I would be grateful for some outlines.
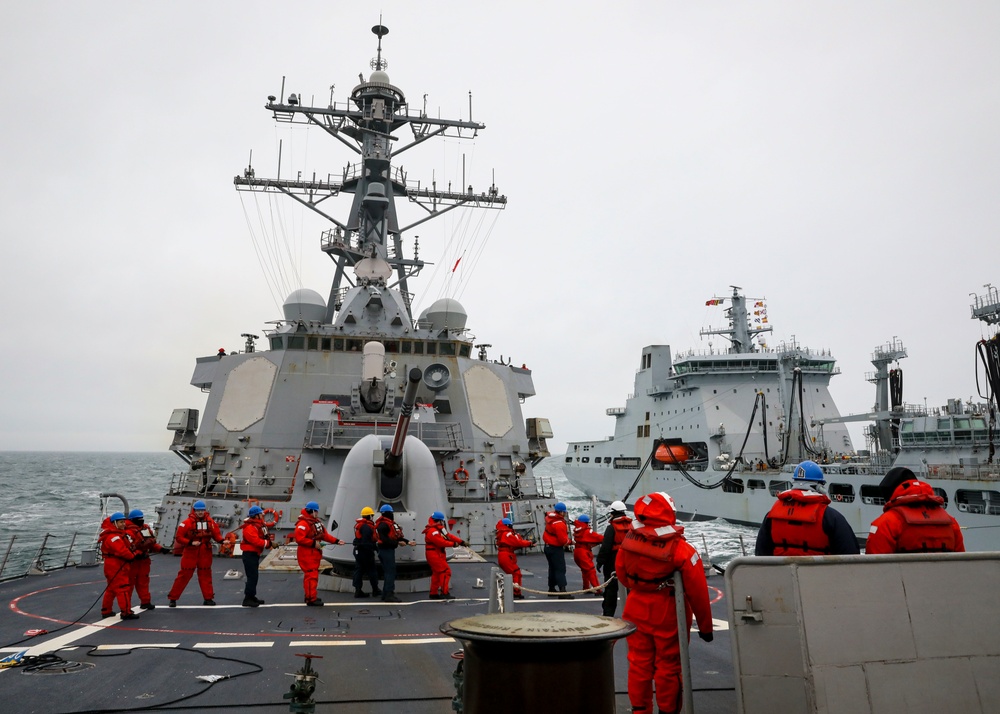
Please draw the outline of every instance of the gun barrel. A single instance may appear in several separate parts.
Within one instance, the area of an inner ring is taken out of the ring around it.
[[[403,451],[403,446],[408,430],[414,406],[416,401],[417,391],[422,375],[419,368],[412,368],[408,375],[408,381],[401,406],[389,455],[394,460],[399,459]]]

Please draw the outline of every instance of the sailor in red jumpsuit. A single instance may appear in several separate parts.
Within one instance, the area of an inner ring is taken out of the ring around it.
[[[151,595],[149,589],[150,575],[150,553],[162,553],[170,551],[157,543],[155,530],[151,526],[144,524],[144,513],[138,509],[133,509],[128,515],[128,521],[125,528],[136,552],[135,558],[130,565],[130,594],[133,589],[139,598],[140,608],[144,610],[154,609],[155,605],[151,604]]]
[[[683,581],[686,608],[685,637],[689,637],[692,615],[697,619],[699,636],[708,643],[713,639],[713,625],[707,581],[699,554],[683,537],[683,527],[675,525],[676,515],[672,500],[665,492],[647,494],[635,503],[633,528],[623,540],[616,559],[616,575],[629,592],[621,618],[636,625],[636,631],[628,636],[628,694],[633,712],[652,712],[654,682],[656,703],[662,714],[678,714],[682,705],[682,683],[677,615],[671,578],[678,571]]]
[[[521,588],[522,580],[522,574],[517,562],[516,549],[530,547],[534,545],[533,541],[523,538],[513,530],[511,518],[504,518],[496,525],[496,540],[498,551],[498,563],[503,572],[512,575],[514,586],[514,598],[520,599],[524,598]]]
[[[322,606],[323,602],[318,596],[318,579],[319,569],[322,559],[322,550],[324,542],[343,546],[345,542],[331,535],[317,517],[319,506],[317,502],[309,501],[301,512],[294,531],[294,539],[297,545],[297,558],[298,564],[304,575],[303,582],[305,601],[308,606]]]
[[[590,526],[590,517],[583,513],[573,523],[574,531],[573,538],[575,543],[574,552],[574,561],[580,569],[582,574],[582,589],[597,588],[600,584],[596,574],[593,552],[593,546],[603,543],[603,535],[594,533]],[[603,595],[603,591],[595,590],[593,595]]]
[[[104,573],[108,583],[103,595],[101,613],[102,617],[109,617],[113,615],[113,604],[116,599],[120,609],[121,620],[137,619],[138,615],[131,611],[130,563],[135,558],[135,551],[126,531],[126,516],[120,512],[114,512],[102,523],[102,530],[99,536],[99,544],[104,560]]]
[[[936,494],[930,484],[914,479],[905,481],[895,488],[891,498],[883,507],[884,513],[871,524],[865,550],[867,554],[881,554],[919,552],[965,552],[964,539],[957,521],[943,509],[944,499]]]
[[[447,561],[445,549],[459,545],[465,545],[465,541],[447,531],[444,513],[436,511],[428,518],[428,523],[423,532],[425,539],[425,551],[428,564],[432,568],[429,599],[454,599],[450,592],[450,583],[451,571]]]
[[[207,511],[205,501],[198,500],[193,504],[191,514],[179,525],[175,541],[183,547],[179,572],[168,594],[169,607],[176,607],[176,603],[197,569],[198,581],[203,597],[203,605],[215,606],[212,576],[212,543],[223,541],[220,528]]]
[[[545,525],[542,538],[544,543],[543,549],[548,565],[548,592],[553,593],[560,592],[559,599],[572,599],[573,595],[565,594],[567,586],[565,552],[572,544],[566,520],[567,508],[563,502],[556,502],[553,507],[553,511],[545,513]]]

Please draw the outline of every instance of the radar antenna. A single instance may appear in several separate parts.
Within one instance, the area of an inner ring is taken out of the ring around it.
[[[386,61],[382,59],[381,52],[381,39],[390,32],[384,25],[380,24],[372,27],[372,32],[378,37],[377,58],[371,61],[371,66],[373,70],[385,70],[388,66]]]

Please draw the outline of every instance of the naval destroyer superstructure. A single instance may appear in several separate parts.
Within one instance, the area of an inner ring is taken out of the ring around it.
[[[876,387],[876,401],[872,412],[841,416],[829,390],[830,378],[840,373],[831,352],[808,349],[793,342],[770,347],[761,339],[770,329],[765,300],[748,298],[735,286],[730,296],[708,300],[709,305],[727,304],[728,328],[703,330],[701,334],[721,336],[728,341],[727,349],[672,354],[668,344],[643,347],[633,392],[624,406],[606,410],[615,420],[615,435],[603,440],[569,442],[563,466],[566,476],[580,491],[604,501],[627,500],[658,489],[671,493],[683,518],[720,519],[756,527],[770,508],[777,494],[791,486],[791,470],[803,459],[817,460],[827,473],[829,495],[863,542],[871,522],[880,514],[885,500],[877,484],[893,465],[906,466],[932,484],[965,529],[967,550],[1000,550],[1000,469],[994,456],[997,435],[996,410],[998,336],[983,340],[978,347],[986,373],[984,403],[951,398],[944,407],[929,409],[903,403],[900,361],[908,353],[896,338],[872,353],[874,372],[866,376]],[[987,295],[976,297],[971,317],[993,325],[1000,319],[1000,295],[989,285]],[[865,449],[855,449],[844,423],[867,420]]]
[[[547,419],[523,417],[520,405],[535,393],[530,369],[490,357],[490,345],[476,341],[459,300],[444,296],[415,316],[410,282],[426,265],[408,231],[455,208],[503,209],[507,201],[494,184],[482,192],[464,184],[459,191],[414,181],[392,159],[432,138],[473,139],[483,127],[470,119],[439,119],[411,109],[402,90],[391,84],[381,46],[388,29],[377,25],[378,51],[370,75],[351,90],[349,102],[310,107],[295,93],[268,96],[266,108],[278,123],[312,125],[354,152],[355,159],[337,173],[320,178],[262,178],[251,165],[233,180],[238,191],[286,195],[330,221],[319,245],[336,267],[328,295],[299,288],[285,300],[282,318],[271,323],[263,339],[247,333],[243,352],[198,357],[190,384],[208,393],[203,413],[191,407],[173,411],[169,427],[176,433],[171,448],[185,462],[159,507],[160,540],[168,543],[194,500],[201,499],[224,528],[236,528],[252,504],[259,503],[279,530],[291,529],[304,503],[317,500],[334,533],[349,542],[361,507],[394,506],[397,521],[411,537],[419,534],[431,511],[444,511],[452,530],[482,554],[493,552],[495,522],[508,515],[524,533],[536,531],[553,499],[552,485],[534,477],[533,467],[549,455],[545,440],[552,436]],[[329,549],[328,556],[339,573],[354,568],[350,549]],[[344,219],[337,219],[326,208],[339,196],[353,197]],[[400,553],[401,567],[421,569],[423,548]],[[421,209],[408,225],[403,216],[406,205]],[[403,400],[409,384],[414,399]]]

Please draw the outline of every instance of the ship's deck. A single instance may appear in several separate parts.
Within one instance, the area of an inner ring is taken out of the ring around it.
[[[22,668],[0,669],[0,684],[7,702],[18,702],[18,712],[46,714],[130,710],[166,705],[169,710],[289,712],[284,695],[305,660],[296,654],[310,653],[324,658],[312,661],[320,677],[314,696],[319,711],[387,713],[450,713],[459,644],[439,631],[444,622],[488,611],[488,591],[472,587],[478,578],[487,582],[492,563],[452,563],[454,601],[429,601],[424,594],[397,593],[403,603],[390,604],[322,590],[323,609],[304,606],[300,572],[261,572],[258,594],[267,604],[255,609],[241,607],[244,580],[223,578],[228,569],[241,569],[239,560],[216,559],[214,565],[215,607],[203,606],[195,577],[174,609],[167,608],[165,594],[178,570],[179,558],[154,556],[151,587],[156,610],[140,612],[139,620],[102,619],[97,612],[105,583],[101,568],[72,568],[0,584],[0,593],[12,613],[0,623],[0,656],[32,646],[31,654],[54,653],[68,662],[30,674]],[[709,578],[715,597],[716,638],[710,645],[691,638],[694,709],[698,714],[735,713],[736,701],[722,577]],[[562,600],[531,595],[515,603],[516,611],[567,611],[601,615],[600,598],[593,596]],[[627,667],[625,643],[614,645],[616,711],[630,711],[626,693]],[[525,588],[545,590],[546,563],[540,553],[520,556]],[[209,684],[195,677],[213,675],[243,675]],[[31,628],[50,631],[15,646]],[[570,587],[579,586],[579,572],[569,562]],[[552,682],[552,697],[558,702],[559,682]],[[541,701],[538,711],[558,711]]]

